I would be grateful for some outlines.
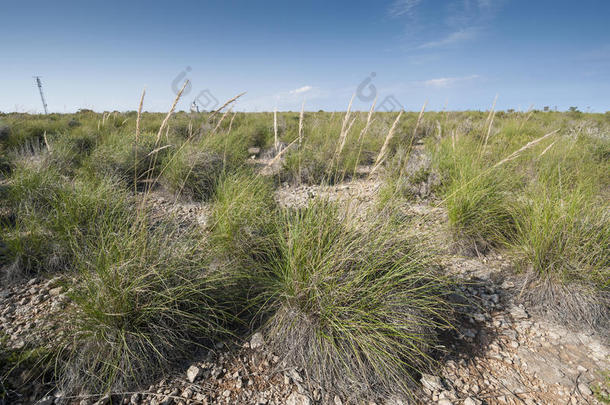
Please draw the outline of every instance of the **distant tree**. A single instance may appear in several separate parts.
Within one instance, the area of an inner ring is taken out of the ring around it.
[[[578,107],[576,106],[570,106],[568,110],[571,112],[579,112]]]

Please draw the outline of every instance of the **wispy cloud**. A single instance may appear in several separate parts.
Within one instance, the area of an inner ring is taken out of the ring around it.
[[[491,26],[492,22],[507,0],[447,0],[441,7],[426,3],[422,0],[394,0],[389,5],[387,11],[389,16],[397,18],[401,17],[409,19],[405,23],[405,38],[407,42],[405,48],[411,50],[425,50],[435,48],[448,48],[464,42],[475,40],[487,29]]]
[[[469,76],[457,77],[450,77],[438,78],[427,80],[423,82],[424,85],[429,87],[442,88],[449,87],[457,83],[462,82],[474,80],[481,76],[474,74]]]
[[[422,0],[394,0],[388,9],[388,14],[392,17],[398,17],[406,15],[412,17],[413,17],[415,9],[419,4]]]
[[[308,85],[289,91],[290,94],[299,94],[307,92],[313,89],[313,87],[309,85]]]
[[[480,29],[477,27],[472,27],[468,28],[460,29],[451,33],[445,37],[439,40],[431,41],[422,44],[417,47],[419,49],[424,49],[444,47],[456,44],[462,42],[475,39]]]

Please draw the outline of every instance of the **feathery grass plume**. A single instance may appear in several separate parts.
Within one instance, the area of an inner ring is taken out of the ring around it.
[[[221,117],[221,119],[220,119],[212,132],[212,133],[216,133],[216,131],[217,131],[224,120],[226,116],[232,112],[233,106],[231,106]]]
[[[266,167],[269,167],[276,163],[289,149],[291,147],[297,142],[298,142],[298,138],[294,140],[284,148],[278,153],[277,152],[276,156],[267,163]]]
[[[529,142],[511,154],[494,165],[493,168],[498,167],[506,163],[519,157],[522,153],[531,148],[545,139],[559,132],[559,128],[555,130],[550,132],[546,134],[541,137]]]
[[[412,143],[416,136],[418,130],[426,108],[428,101],[427,99],[423,104],[417,119],[416,124],[413,131],[411,144]]]
[[[229,126],[227,130],[227,133],[230,133],[233,125],[233,122],[237,114],[237,112],[234,112],[229,123]]]
[[[386,136],[385,140],[379,153],[372,169],[370,173],[372,175],[386,158],[386,152],[388,145],[392,138],[394,134],[396,126],[402,116],[403,110],[401,110],[397,116]]]
[[[355,92],[351,98],[346,112],[343,121],[341,131],[339,136],[339,140],[335,155],[337,159],[341,153],[345,144],[349,131],[355,120],[350,121],[349,119],[351,114],[351,108],[353,101],[355,97]]]
[[[305,101],[303,101],[302,106],[299,117],[298,134],[299,140],[299,144],[300,146],[302,142],[303,130],[303,125],[304,111],[304,107]]]
[[[277,116],[277,106],[274,110],[273,118],[274,138],[274,149],[275,153],[278,153],[278,143],[279,143],[278,139],[278,135]]]
[[[163,131],[166,127],[184,90],[190,81],[186,80],[180,90],[177,94],[168,112],[160,126],[156,136],[154,145],[155,149],[153,151],[158,151],[159,145]],[[154,169],[155,169],[157,161],[157,156],[156,152],[155,152],[150,162],[149,168],[146,174],[146,191],[142,203],[146,200],[146,195],[150,192],[152,184],[151,183]]]
[[[143,105],[146,90],[144,89],[142,93],[138,109],[136,121],[135,139],[134,144],[134,192],[137,192],[137,185],[138,173],[137,169],[138,155],[137,153],[138,149],[138,142],[140,134],[140,124]]]
[[[534,104],[530,105],[527,112],[529,112],[528,113],[525,118],[525,119],[520,123],[519,128],[520,131],[529,120],[533,114],[534,112],[533,105]]]
[[[363,140],[368,131],[370,126],[372,122],[372,117],[376,103],[378,97],[375,97],[372,104],[367,116],[367,120],[365,126],[360,133],[357,141],[359,145],[358,152],[355,161],[353,173],[353,177],[357,176],[356,175],[357,169],[362,151],[363,144]]]
[[[425,111],[426,105],[427,107],[428,99],[423,104],[417,119],[416,124],[414,127],[413,132],[405,151],[405,156],[403,166],[404,166],[403,170],[399,174],[399,178],[401,179],[403,175],[406,171],[407,166],[409,162],[415,139],[416,139],[417,131],[418,130]]]
[[[220,107],[211,113],[211,114],[208,118],[208,122],[211,122],[214,117],[228,105],[233,103],[247,93],[248,92],[243,92],[228,100]]]
[[[338,392],[353,400],[395,393],[410,394],[415,385],[417,373],[433,364],[428,351],[435,346],[436,330],[450,327],[444,298],[448,291],[445,282],[434,274],[414,242],[400,237],[382,221],[376,222],[365,229],[357,226],[354,217],[339,210],[337,206],[324,201],[314,201],[305,208],[296,210],[284,209],[276,218],[274,238],[264,250],[262,245],[258,251],[265,259],[256,270],[253,281],[261,290],[258,300],[263,318],[267,320],[263,329],[267,340],[275,352],[282,355],[290,365],[304,368],[309,377],[321,383],[331,392]]]
[[[301,111],[299,116],[298,137],[298,144],[300,150],[302,146],[303,134],[303,128],[304,108],[305,100],[303,100]],[[298,162],[298,182],[300,183],[302,178],[301,161],[302,153],[303,152],[299,151]]]
[[[491,131],[495,114],[495,106],[497,101],[498,95],[495,96],[489,115],[486,121],[487,130],[486,133],[483,144],[481,148],[480,154],[482,154],[486,147]]]

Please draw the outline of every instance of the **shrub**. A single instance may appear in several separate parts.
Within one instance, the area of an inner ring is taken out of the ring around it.
[[[266,304],[261,310],[268,318],[264,328],[273,348],[292,364],[305,369],[308,375],[326,385],[327,389],[340,392],[353,398],[399,392],[409,393],[418,372],[433,363],[428,354],[434,343],[437,329],[449,327],[444,296],[447,292],[445,282],[435,276],[415,245],[398,237],[395,231],[382,224],[375,224],[369,228],[357,228],[353,219],[340,213],[336,206],[316,200],[303,210],[283,210],[277,218],[275,241],[267,246],[266,260],[255,275],[262,292],[259,299]]]

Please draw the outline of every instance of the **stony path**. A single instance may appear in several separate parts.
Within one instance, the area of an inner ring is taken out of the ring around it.
[[[575,331],[536,315],[518,302],[510,261],[498,254],[476,257],[460,256],[443,247],[448,243],[442,228],[445,218],[443,210],[419,201],[404,207],[405,216],[413,217],[423,216],[427,219],[416,226],[434,239],[440,254],[439,262],[448,273],[462,280],[459,284],[464,301],[455,331],[441,339],[447,348],[439,357],[439,367],[433,374],[422,375],[421,403],[454,404],[599,404],[590,387],[603,380],[602,372],[610,370],[610,345],[606,339],[587,329]],[[226,342],[204,358],[189,365],[140,392],[113,396],[112,403],[139,404],[285,404],[298,405],[359,403],[355,398],[341,398],[322,391],[299,370],[292,368],[272,353],[267,352],[262,336],[256,335],[246,342]],[[35,279],[7,288],[0,286],[0,332],[8,337],[8,346],[16,349],[49,338],[56,330],[56,319],[68,302],[60,278],[49,280]],[[340,201],[370,204],[379,185],[373,182],[360,181],[353,183],[327,187],[315,186],[283,187],[277,191],[277,199],[284,205],[303,205],[315,195],[325,195]],[[206,205],[184,204],[175,209],[180,217],[190,218],[204,226],[209,209]],[[111,398],[56,398],[51,391],[40,404],[110,404]],[[42,396],[44,387],[23,387],[31,392],[19,403],[29,403]],[[397,405],[410,403],[406,398],[385,398],[377,404]],[[154,203],[163,209],[169,203],[162,198]]]
[[[455,403],[476,404],[587,404],[597,403],[592,394],[591,385],[602,380],[602,371],[610,369],[610,347],[604,339],[592,331],[573,331],[529,313],[527,308],[515,301],[514,283],[508,280],[501,282],[495,277],[503,273],[497,259],[484,263],[478,259],[454,260],[455,265],[476,274],[470,281],[471,285],[464,288],[464,295],[472,298],[478,305],[474,307],[469,307],[460,323],[449,354],[443,360],[441,369],[437,377],[425,376],[434,382],[426,390],[431,400],[443,404]]]

